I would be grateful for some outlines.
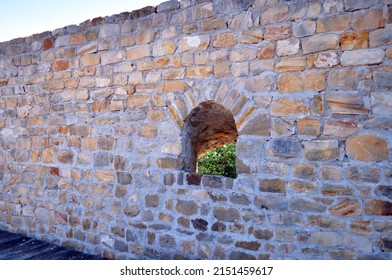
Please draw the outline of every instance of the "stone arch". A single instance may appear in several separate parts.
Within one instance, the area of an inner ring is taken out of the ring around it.
[[[238,133],[233,113],[222,105],[215,102],[215,101],[210,100],[201,103],[188,114],[184,121],[184,124],[182,132],[183,146],[183,154],[185,162],[185,170],[192,172],[196,172],[197,160],[208,152],[229,143],[234,143],[237,141]]]

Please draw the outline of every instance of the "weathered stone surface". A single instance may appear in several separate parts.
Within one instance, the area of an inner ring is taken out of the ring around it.
[[[340,94],[338,95],[332,95],[327,97],[326,100],[328,106],[333,114],[342,115],[365,115],[368,113],[368,109],[364,107],[364,103],[360,97],[354,95],[344,94]]]
[[[317,192],[317,186],[316,184],[312,182],[294,181],[290,181],[289,184],[289,188],[299,193],[313,193]]]
[[[262,59],[273,58],[275,55],[275,46],[274,44],[269,42],[269,43],[262,44],[258,49],[257,52],[257,58]]]
[[[324,125],[324,127],[323,134],[327,136],[333,136],[345,138],[346,137],[357,132],[358,130],[358,125],[356,122],[346,121],[341,121],[330,119],[326,119]]]
[[[320,203],[303,199],[297,198],[299,199],[292,199],[290,203],[290,209],[294,211],[309,212],[323,212],[326,210],[326,206]]]
[[[233,33],[225,32],[227,33],[221,33],[217,35],[214,36],[213,41],[213,46],[216,48],[226,48],[231,47],[237,44],[238,40],[237,41],[237,36]]]
[[[286,182],[282,180],[278,179],[264,179],[266,180],[261,180],[259,183],[259,188],[261,192],[284,193],[286,192]]]
[[[251,92],[267,92],[272,90],[275,89],[275,81],[274,77],[271,73],[265,72],[261,74],[260,75],[248,78],[246,84],[246,89]]]
[[[361,208],[358,200],[347,200],[340,203],[329,208],[329,211],[332,215],[346,217],[351,217],[359,215],[361,212]]]
[[[157,13],[159,13],[176,9],[179,7],[179,2],[176,0],[171,0],[169,1],[163,2],[156,7]]]
[[[300,38],[312,35],[315,33],[316,29],[316,22],[314,21],[302,21],[304,22],[295,23],[293,26],[293,35],[296,37]]]
[[[154,57],[158,57],[162,56],[169,55],[173,54],[176,50],[176,45],[170,40],[164,40],[166,41],[161,41],[157,42],[153,48],[152,53],[152,54]]]
[[[391,44],[392,42],[392,27],[385,27],[387,28],[376,30],[371,32],[369,38],[369,42],[371,47],[375,47],[381,45]]]
[[[392,186],[390,185],[378,185],[375,190],[375,194],[379,196],[383,196],[391,200],[392,200]]]
[[[218,18],[216,19],[206,19],[201,21],[201,27],[203,31],[210,31],[219,30],[223,29],[227,27],[227,20],[224,18]]]
[[[282,139],[277,139],[273,140],[270,142],[268,152],[270,155],[285,158],[291,158],[298,157],[300,154],[301,150],[301,146],[300,142],[297,141],[292,139],[280,138]]]
[[[201,4],[193,7],[191,8],[192,18],[193,21],[199,19],[211,17],[214,15],[214,9],[212,3],[204,3],[206,4]]]
[[[259,43],[263,41],[263,34],[262,30],[246,30],[248,31],[244,31],[241,35],[240,42],[243,44],[255,44]]]
[[[269,229],[258,229],[254,231],[253,234],[257,239],[266,240],[268,240],[272,238],[273,236],[273,231]]]
[[[354,190],[352,188],[340,185],[336,185],[328,184],[326,185],[324,185],[321,190],[321,193],[326,196],[349,196],[354,194]]]
[[[303,163],[299,163],[294,166],[293,175],[298,178],[310,179],[314,179],[315,178],[316,170],[316,166],[313,164]]]
[[[272,7],[267,9],[261,13],[261,24],[264,25],[271,23],[274,23],[283,21],[289,18],[289,10],[288,6],[282,6],[280,7],[276,6],[278,7]]]
[[[258,115],[256,116],[246,124],[245,124],[241,130],[241,134],[244,135],[252,135],[265,136],[269,136],[270,134],[270,122],[268,116],[265,114],[261,114],[263,115]]]
[[[199,208],[197,204],[193,201],[187,201],[178,199],[177,201],[176,210],[181,214],[189,216],[197,213]]]
[[[356,220],[358,221],[353,221],[350,225],[350,230],[353,232],[358,233],[356,234],[370,235],[372,230],[371,231],[370,221],[368,220]]]
[[[240,242],[236,242],[235,247],[242,248],[248,250],[256,251],[260,248],[261,244],[256,241],[238,241]]]
[[[323,166],[321,170],[320,177],[321,179],[328,180],[337,180],[341,179],[341,174],[340,170],[336,167],[332,166]]]
[[[191,51],[203,50],[207,49],[210,43],[210,36],[208,35],[203,35],[199,36],[188,36],[183,38],[179,41],[179,45],[176,53],[193,52]]]
[[[318,140],[316,141],[310,142],[306,142],[304,143],[305,147],[305,158],[312,161],[316,161],[335,160],[339,158],[339,152],[338,141],[336,140]]]
[[[318,54],[316,59],[314,62],[314,66],[317,68],[331,68],[335,66],[339,65],[340,62],[338,56],[336,52],[331,51],[329,52],[323,52]]]
[[[325,88],[325,71],[306,71],[302,72],[284,73],[279,76],[278,83],[278,87],[281,92],[289,93],[298,92],[306,90],[310,90],[321,91]]]
[[[278,56],[285,56],[297,54],[299,51],[299,45],[300,41],[298,39],[292,38],[291,39],[278,41],[277,44],[276,51]]]
[[[346,30],[350,28],[351,19],[351,15],[349,14],[341,14],[339,15],[335,15],[319,18],[317,21],[317,33],[323,33],[331,31],[337,31]]]
[[[344,51],[348,50],[363,49],[368,48],[369,40],[369,32],[346,32],[341,35],[340,41],[341,49]]]
[[[383,93],[377,92],[379,93],[372,93],[371,96],[371,103],[373,114],[380,116],[390,116],[392,112],[392,95],[388,92],[381,92]]]
[[[233,222],[239,219],[240,218],[240,214],[238,210],[234,208],[219,206],[215,208],[214,207],[213,213],[216,218],[221,221],[229,222]]]
[[[196,220],[191,220],[192,223],[194,228],[197,230],[204,231],[206,231],[208,227],[208,222],[202,219],[194,219]]]
[[[388,216],[392,216],[392,203],[388,201],[376,199],[372,199],[374,200],[366,200],[365,203],[365,213],[369,215]]]
[[[305,70],[306,65],[306,61],[305,57],[287,57],[289,58],[284,58],[279,61],[276,65],[276,69],[281,72],[288,71],[300,71]]]
[[[292,34],[293,30],[292,31],[292,26],[288,24],[280,24],[276,25],[269,25],[266,27],[266,31],[264,37],[267,40],[274,41],[281,40],[289,38]]]
[[[344,67],[345,66],[370,65],[379,64],[383,61],[385,54],[384,50],[377,48],[375,49],[365,49],[349,51],[344,52],[341,57],[341,63]]]
[[[320,134],[320,129],[321,125],[319,120],[317,119],[303,118],[305,119],[298,119],[297,121],[297,125],[298,133],[302,135],[309,135],[316,136]]]
[[[345,227],[345,223],[343,221],[328,217],[326,217],[319,215],[310,215],[309,214],[308,219],[311,225],[320,227],[325,228],[343,228]]]
[[[245,12],[243,12],[238,15],[234,16],[232,20],[229,24],[229,28],[233,30],[239,30],[248,29],[253,26],[252,15],[253,14],[249,11]]]
[[[305,54],[322,51],[329,50],[333,50],[338,48],[339,46],[339,36],[335,34],[321,34],[319,35],[315,35],[310,37],[306,39],[302,39],[302,43],[303,53]]]
[[[364,182],[371,182],[375,183],[379,182],[380,178],[380,173],[378,168],[374,167],[367,167],[349,166],[347,169],[347,179],[350,180]]]
[[[361,134],[363,135],[354,136],[350,137],[346,142],[346,149],[347,155],[351,158],[355,160],[362,161],[381,161],[389,159],[389,155],[387,143],[384,139],[380,138],[376,135],[370,134]]]
[[[377,9],[375,10],[370,10],[363,12],[357,12],[353,14],[352,24],[351,25],[354,30],[358,30],[359,31],[376,29],[382,27],[384,27],[384,11],[381,9]]]
[[[343,235],[340,234],[335,232],[323,232],[319,231],[321,232],[313,232],[311,235],[310,242],[317,245],[328,246],[330,247],[341,246],[344,244],[344,239]]]
[[[265,194],[261,195],[263,196],[256,196],[254,202],[255,206],[259,209],[263,209],[275,211],[287,211],[288,207],[288,203],[286,198],[285,200],[285,197],[279,196],[273,195],[275,196],[269,196]]]
[[[271,103],[271,107],[270,112],[272,116],[285,116],[301,114],[308,112],[308,107],[300,100],[295,100],[287,98],[281,98],[279,99],[273,100]]]

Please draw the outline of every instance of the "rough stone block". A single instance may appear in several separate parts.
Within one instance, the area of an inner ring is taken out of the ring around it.
[[[377,48],[375,49],[365,49],[349,51],[345,51],[342,55],[341,58],[341,62],[342,66],[348,66],[369,65],[380,64],[383,60],[385,56],[385,54],[384,50]]]
[[[317,33],[323,33],[333,31],[339,31],[346,30],[350,28],[351,19],[351,15],[349,14],[342,14],[338,15],[335,15],[324,17],[319,18],[317,21]]]
[[[281,193],[285,193],[286,191],[286,182],[282,180],[278,179],[264,179],[266,180],[261,180],[259,183],[259,188],[261,192]]]
[[[285,40],[281,40],[277,42],[277,44],[276,51],[278,56],[285,56],[297,54],[299,51],[299,45],[300,41],[298,39],[292,38],[291,39]]]
[[[276,65],[276,70],[280,71],[278,72],[293,71],[300,71],[305,70],[306,65],[306,61],[305,57],[287,57],[289,58],[284,58],[279,61]]]
[[[337,160],[339,157],[339,152],[338,141],[336,140],[319,140],[315,141],[309,142],[304,143],[305,147],[305,158],[312,161],[316,161]]]
[[[293,32],[292,25],[290,24],[280,24],[276,25],[270,25],[266,26],[266,31],[264,37],[267,40],[274,41],[286,39],[290,37],[292,37],[291,36]]]
[[[384,45],[392,44],[392,27],[387,27],[383,29],[379,29],[371,32],[369,38],[370,46],[373,47]]]
[[[165,40],[163,41],[158,41],[153,48],[152,53],[153,56],[156,57],[174,54],[174,53],[176,50],[176,45],[170,40]]]
[[[353,11],[361,9],[365,9],[376,5],[380,2],[377,0],[359,0],[361,1],[355,0],[344,0],[344,6],[346,11]]]
[[[383,139],[373,134],[360,134],[362,135],[354,136],[350,137],[346,142],[346,152],[349,157],[355,160],[362,161],[381,161],[389,159],[389,154],[387,142]]]
[[[335,34],[322,34],[318,35],[314,35],[308,38],[304,39],[302,39],[302,42],[303,54],[307,54],[310,53],[323,51],[328,50],[333,50],[338,49],[339,45],[339,36]]]
[[[360,72],[356,69],[351,68],[351,69],[347,68],[349,69],[337,69],[331,70],[328,76],[327,83],[330,89],[354,90],[356,90],[358,87],[359,82],[361,78]]]
[[[199,209],[199,206],[193,201],[187,201],[178,199],[177,201],[176,210],[180,213],[187,216],[193,215],[197,213]]]
[[[171,0],[169,1],[163,2],[156,7],[157,13],[161,13],[162,12],[174,10],[179,8],[179,2],[176,0]]]
[[[382,93],[372,93],[371,96],[371,104],[372,110],[374,115],[379,116],[390,116],[392,112],[392,96],[390,92],[384,92]]]
[[[365,201],[365,213],[369,215],[386,216],[392,216],[392,203],[388,201],[384,200],[376,199],[370,200],[370,199]]]
[[[293,175],[298,178],[310,179],[314,179],[316,174],[316,166],[313,164],[304,163],[300,163],[295,165],[293,171]]]
[[[258,48],[257,53],[257,58],[262,59],[273,58],[275,55],[275,45],[272,43],[270,42],[266,42],[268,43],[263,44]]]
[[[261,74],[260,75],[248,78],[246,84],[246,89],[251,92],[267,92],[275,89],[275,82],[274,75],[271,74],[267,72],[265,72]]]
[[[324,232],[318,231],[320,232],[314,232],[312,233],[310,238],[310,242],[314,244],[319,245],[331,247],[340,246],[344,245],[344,237],[342,234],[334,232]]]
[[[300,142],[297,141],[292,139],[281,138],[279,139],[275,139],[271,141],[269,146],[268,153],[273,156],[285,158],[291,158],[298,157],[300,154],[301,150],[301,146]]]
[[[231,47],[236,45],[238,41],[237,37],[234,33],[226,32],[225,33],[221,33],[217,35],[214,36],[213,41],[213,46],[216,48],[226,48]]]
[[[277,6],[275,7],[267,8],[266,10],[261,13],[261,24],[264,25],[271,23],[275,23],[279,22],[284,21],[289,18],[289,10],[288,6]]]
[[[278,86],[279,90],[283,93],[289,93],[300,92],[306,90],[321,91],[325,89],[325,71],[305,71],[303,72],[284,73],[279,76],[278,82]]]
[[[321,192],[324,196],[350,196],[354,194],[354,190],[352,188],[340,185],[328,184],[327,184],[322,187]]]
[[[232,20],[229,24],[229,28],[233,30],[246,30],[253,26],[252,15],[253,14],[249,11],[245,11],[247,12],[243,12],[238,15],[234,16]]]
[[[297,125],[298,133],[301,135],[307,135],[316,136],[320,134],[320,129],[321,125],[319,120],[317,119],[303,118],[305,119],[298,119],[297,121]]]
[[[316,30],[316,22],[314,21],[302,21],[304,22],[295,23],[293,26],[293,35],[298,38],[300,38],[310,36],[314,34]]]
[[[341,121],[330,119],[326,119],[324,125],[324,127],[323,134],[327,136],[332,136],[345,138],[357,132],[358,130],[358,123],[350,121]]]
[[[202,30],[207,32],[210,31],[219,30],[227,28],[227,20],[223,18],[218,18],[216,19],[206,19],[201,21],[201,26]]]
[[[241,36],[240,42],[243,44],[255,44],[259,43],[263,41],[263,34],[262,30],[247,30],[242,33]]]
[[[240,214],[238,210],[234,208],[221,206],[217,206],[219,207],[214,208],[213,213],[215,217],[216,218],[220,221],[229,222],[234,222],[240,219]]]
[[[350,50],[360,49],[364,49],[368,48],[369,42],[369,32],[346,32],[341,35],[340,42],[341,48],[343,51]]]
[[[381,8],[376,10],[371,10],[364,12],[358,12],[353,14],[352,28],[358,31],[371,30],[379,28],[384,27],[384,12]]]
[[[295,100],[288,98],[279,98],[281,99],[276,99],[271,102],[271,107],[270,112],[272,116],[280,116],[299,115],[304,114],[308,112],[308,107],[300,100]]]

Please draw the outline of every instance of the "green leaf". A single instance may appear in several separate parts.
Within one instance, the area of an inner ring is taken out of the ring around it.
[[[198,173],[202,174],[215,175],[221,175],[226,177],[235,178],[237,177],[236,168],[236,157],[235,153],[236,149],[236,143],[228,144],[221,147],[211,151],[199,159],[198,164]]]

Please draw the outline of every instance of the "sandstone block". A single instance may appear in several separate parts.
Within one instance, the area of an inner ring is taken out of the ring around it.
[[[216,19],[206,19],[201,21],[201,27],[203,31],[210,31],[219,30],[223,29],[227,27],[227,20],[223,18],[218,18]]]
[[[120,28],[119,24],[105,24],[101,26],[99,33],[99,38],[103,38],[111,36],[114,36],[120,34]]]
[[[385,92],[387,93],[372,93],[371,96],[371,103],[373,114],[377,115],[378,116],[390,116],[392,112],[392,96],[390,92]]]
[[[302,135],[309,135],[316,136],[320,134],[320,129],[321,125],[319,120],[315,119],[305,118],[303,119],[298,119],[297,122],[297,129],[299,134]]]
[[[339,157],[339,152],[338,141],[336,140],[320,140],[316,141],[308,142],[304,143],[305,147],[305,158],[312,161],[316,161],[337,160]]]
[[[262,42],[263,38],[263,34],[262,30],[258,29],[260,30],[250,30],[244,31],[241,35],[241,37],[240,42],[243,44],[256,44]]]
[[[208,35],[202,35],[200,36],[189,36],[182,38],[179,42],[179,46],[177,50],[177,53],[191,52],[193,51],[202,50],[206,50],[208,47],[210,43],[210,36]]]
[[[239,211],[235,208],[226,207],[222,206],[219,206],[214,208],[213,213],[215,217],[216,218],[220,221],[229,222],[234,222],[240,219],[240,215]]]
[[[337,167],[331,166],[323,166],[321,169],[320,178],[326,180],[340,180],[342,176],[340,171]]]
[[[73,161],[74,154],[73,151],[59,151],[57,156],[58,162],[67,164],[71,164]]]
[[[126,56],[124,51],[109,51],[111,52],[106,52],[102,53],[101,58],[101,63],[102,65],[106,65],[120,62],[125,60]]]
[[[127,60],[135,60],[150,56],[150,46],[147,44],[143,44],[145,45],[141,45],[133,47],[127,50],[126,57],[127,55]]]
[[[304,163],[300,163],[295,165],[293,171],[293,175],[298,178],[310,179],[314,179],[316,174],[316,166],[313,164]]]
[[[289,10],[288,6],[275,6],[277,7],[272,7],[267,9],[261,13],[261,24],[264,25],[271,23],[275,23],[287,20],[289,16]]]
[[[96,169],[95,174],[96,179],[101,181],[108,182],[113,182],[115,177],[115,175],[112,171],[108,170],[97,170]]]
[[[344,66],[348,66],[369,65],[379,64],[383,61],[385,54],[384,50],[377,48],[375,49],[363,49],[350,51],[346,51],[342,54],[341,59],[341,64]]]
[[[285,193],[286,191],[286,182],[282,180],[278,179],[264,179],[266,180],[261,180],[259,183],[259,190],[262,192],[281,193]]]
[[[261,115],[257,115],[245,125],[243,127],[241,130],[241,135],[250,135],[269,136],[270,134],[270,122],[268,116],[265,114]]]
[[[331,70],[328,76],[327,82],[330,89],[356,90],[358,87],[359,82],[361,78],[359,71],[356,69],[336,69],[332,70]]]
[[[358,125],[356,122],[346,121],[341,121],[330,119],[326,119],[324,125],[324,127],[323,134],[327,136],[332,136],[345,138],[350,135],[356,133],[358,130]]]
[[[261,244],[255,241],[239,241],[235,243],[235,247],[242,248],[247,250],[256,251],[260,248]]]
[[[292,189],[298,193],[314,193],[318,191],[316,183],[312,182],[296,181],[290,181],[289,184],[289,188]]]
[[[306,65],[306,61],[305,57],[288,57],[280,60],[276,65],[276,70],[280,71],[278,72],[293,71],[300,71],[305,70]]]
[[[257,76],[251,77],[247,80],[246,85],[246,89],[251,92],[267,92],[275,89],[275,80],[273,75],[267,72],[265,72]]]
[[[83,56],[82,56],[81,60],[83,67],[86,67],[95,65],[99,64],[101,59],[100,55],[91,54],[87,54]]]
[[[346,30],[350,28],[351,19],[351,15],[349,14],[342,14],[340,15],[334,15],[321,18],[320,17],[317,21],[317,33],[323,33],[331,31],[339,31]]]
[[[375,194],[379,196],[383,196],[391,200],[392,198],[392,186],[384,185],[378,185],[375,190]]]
[[[296,199],[292,199],[290,202],[290,209],[294,211],[307,212],[316,212],[320,213],[325,211],[326,210],[326,206],[320,203],[313,201],[298,198]]]
[[[257,58],[262,59],[273,58],[275,55],[275,46],[273,43],[269,42],[260,46],[257,51]]]
[[[258,229],[254,231],[253,234],[257,239],[268,240],[272,238],[273,236],[273,231],[269,229]]]
[[[381,138],[376,135],[370,134],[361,134],[363,135],[354,136],[350,137],[346,142],[346,152],[349,157],[355,160],[362,161],[381,161],[389,159],[389,154],[387,142]]]
[[[378,4],[379,1],[375,0],[363,0],[359,1],[355,0],[344,0],[344,6],[346,11],[352,11],[361,9],[365,9],[373,6],[377,4]]]
[[[187,68],[186,77],[190,79],[206,78],[212,75],[213,71],[211,67],[209,66],[194,66],[196,67],[191,67]]]
[[[204,4],[200,4],[191,8],[192,20],[194,21],[200,19],[206,18],[214,16],[214,11],[213,4],[211,3],[206,3]]]
[[[286,39],[290,37],[291,37],[292,33],[293,33],[292,26],[289,24],[281,24],[277,25],[270,25],[266,27],[266,31],[264,37],[267,40],[274,41]]]
[[[341,35],[340,43],[342,51],[360,49],[364,49],[368,48],[369,34],[369,32],[346,32]]]
[[[299,115],[307,113],[309,109],[308,108],[301,100],[295,100],[288,98],[279,98],[281,99],[276,99],[271,102],[271,107],[270,112],[272,116],[284,116],[295,115]]]
[[[184,92],[186,90],[187,86],[184,82],[180,81],[169,81],[164,83],[164,92]]]
[[[299,43],[300,43],[299,39],[291,38],[292,39],[285,40],[281,40],[277,42],[277,44],[276,51],[278,56],[285,56],[297,54],[299,51]]]
[[[384,27],[384,13],[382,9],[378,9],[374,10],[369,10],[365,12],[357,12],[353,14],[352,27],[355,30],[362,31],[366,30],[370,30],[379,28]]]
[[[366,235],[370,235],[372,234],[372,230],[370,225],[370,221],[366,220],[355,220],[357,221],[353,221],[350,225],[350,231],[354,232],[354,233]]]
[[[352,188],[340,185],[337,185],[327,184],[322,187],[321,192],[324,196],[350,196],[354,194],[354,190]]]
[[[62,60],[58,60],[53,63],[52,67],[54,71],[62,71],[67,70],[70,66],[69,62],[67,61]]]
[[[392,27],[385,27],[387,28],[376,30],[371,32],[369,37],[370,45],[371,47],[375,47],[380,45],[384,45],[391,44],[392,42]]]
[[[278,83],[278,87],[281,93],[285,93],[302,92],[300,91],[309,90],[322,91],[325,87],[325,71],[306,71],[304,72],[288,73],[284,73],[279,76]]]
[[[314,21],[303,21],[305,22],[295,23],[293,26],[293,35],[298,38],[306,37],[314,34],[316,30],[316,22]]]
[[[254,49],[252,48],[242,48],[239,50],[234,50],[230,52],[230,61],[234,62],[247,61],[251,60],[255,58],[256,58],[256,53]]]
[[[371,182],[376,183],[380,181],[380,173],[378,168],[374,167],[367,167],[349,166],[347,169],[347,179],[350,180],[361,182]]]
[[[370,200],[370,199],[365,201],[365,213],[370,215],[385,216],[392,216],[392,203],[388,201],[384,200],[376,199]]]
[[[344,237],[342,234],[334,232],[325,232],[317,231],[319,232],[314,232],[311,234],[310,241],[311,243],[319,245],[331,247],[340,246],[344,245]]]
[[[51,222],[51,218],[52,214],[51,211],[45,208],[41,207],[37,207],[34,212],[35,213],[35,217],[42,223],[45,224],[49,224]]]
[[[213,41],[213,46],[216,48],[226,48],[231,47],[236,45],[238,41],[237,38],[237,37],[234,33],[224,32],[226,33],[221,33],[217,35],[214,36]]]
[[[318,54],[316,59],[314,63],[314,66],[317,68],[331,68],[339,64],[339,59],[337,54],[338,53],[330,51],[332,52],[323,52]]]
[[[345,224],[343,221],[331,218],[326,217],[319,215],[309,215],[308,218],[309,221],[312,226],[316,226],[324,228],[337,228],[337,229],[346,227],[345,226]]]
[[[152,54],[155,57],[163,56],[168,55],[174,54],[174,53],[176,49],[176,45],[170,40],[166,40],[164,41],[160,41],[156,43],[153,49]]]
[[[303,54],[307,54],[310,53],[323,51],[328,50],[333,50],[338,49],[339,45],[339,36],[335,34],[322,34],[318,35],[314,35],[308,38],[304,39],[302,39],[302,42]]]
[[[253,14],[249,11],[245,11],[247,12],[243,12],[238,15],[234,16],[232,20],[229,24],[229,28],[233,30],[246,30],[253,26],[252,15]]]
[[[193,201],[187,201],[178,199],[177,201],[176,210],[180,213],[187,216],[193,215],[197,213],[199,208],[199,206]]]

